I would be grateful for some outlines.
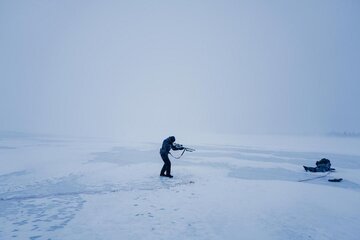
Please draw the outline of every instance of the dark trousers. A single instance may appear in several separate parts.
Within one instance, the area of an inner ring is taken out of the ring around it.
[[[161,175],[170,175],[171,173],[171,163],[167,154],[160,154],[162,159],[164,162],[164,164],[161,170]],[[165,174],[165,171],[167,173]]]

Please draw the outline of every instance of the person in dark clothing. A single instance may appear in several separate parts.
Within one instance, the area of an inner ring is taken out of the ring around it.
[[[160,175],[161,176],[172,178],[173,177],[171,174],[171,163],[169,159],[168,155],[171,149],[174,150],[184,150],[184,147],[180,146],[177,146],[173,143],[175,143],[175,138],[174,136],[170,136],[163,141],[162,146],[160,150],[160,154],[162,159],[164,162],[164,164],[161,170]]]

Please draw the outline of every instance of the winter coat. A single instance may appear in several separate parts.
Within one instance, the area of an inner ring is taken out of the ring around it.
[[[165,155],[169,154],[169,153],[171,149],[174,150],[181,150],[185,149],[183,147],[179,147],[174,145],[175,139],[174,137],[169,137],[167,138],[166,138],[163,142],[162,146],[160,150],[160,153],[161,155]]]

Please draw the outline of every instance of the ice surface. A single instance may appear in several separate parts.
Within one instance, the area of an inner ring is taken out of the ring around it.
[[[358,239],[360,219],[360,160],[359,139],[326,137],[240,136],[236,138],[217,138],[217,141],[194,139],[181,141],[198,150],[192,153],[187,153],[179,160],[172,160],[173,179],[159,177],[162,161],[158,153],[161,142],[130,144],[110,139],[69,138],[23,135],[2,135],[0,139],[0,239],[285,239]],[[310,173],[303,170],[302,165],[312,165],[322,157],[329,158],[336,171],[324,177],[302,182],[298,181],[326,175],[323,173]],[[344,178],[344,182],[330,183],[328,178]]]

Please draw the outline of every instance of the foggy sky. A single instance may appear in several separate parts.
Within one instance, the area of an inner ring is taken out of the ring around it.
[[[116,136],[152,134],[162,135],[200,133],[324,133],[332,131],[360,131],[360,13],[360,2],[344,0],[266,1],[136,1],[29,1],[0,1],[0,130],[83,135],[90,136]]]

